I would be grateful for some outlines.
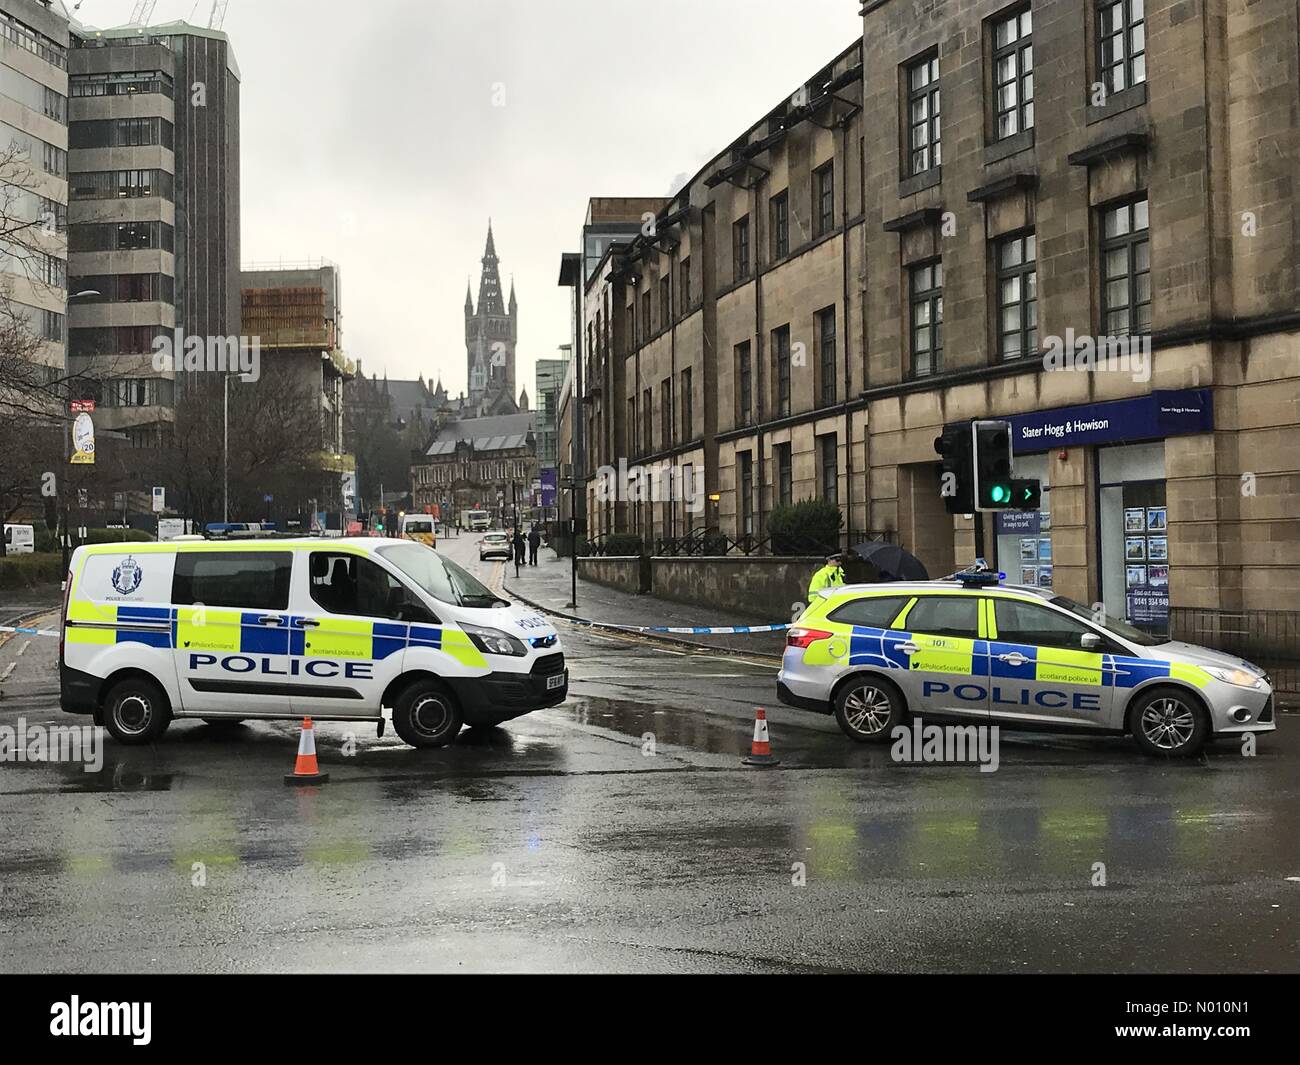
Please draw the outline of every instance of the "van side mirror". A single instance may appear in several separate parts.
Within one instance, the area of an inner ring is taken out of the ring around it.
[[[1096,650],[1100,647],[1102,642],[1100,636],[1094,633],[1088,632],[1081,635],[1080,644],[1082,649],[1090,651]]]

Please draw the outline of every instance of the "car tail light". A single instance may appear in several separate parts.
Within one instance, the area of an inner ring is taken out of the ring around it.
[[[787,645],[793,647],[806,648],[814,642],[832,637],[833,633],[827,631],[807,628],[797,626],[790,629],[787,636]]]

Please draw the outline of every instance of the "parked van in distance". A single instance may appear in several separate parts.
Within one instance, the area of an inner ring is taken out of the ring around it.
[[[35,546],[34,526],[30,525],[18,524],[4,524],[4,533],[5,549],[7,554],[34,554]]]
[[[419,513],[402,514],[400,525],[400,538],[411,540],[432,548],[436,546],[436,529],[434,520],[431,515]]]

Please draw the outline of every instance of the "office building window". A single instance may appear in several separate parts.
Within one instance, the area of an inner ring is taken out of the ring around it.
[[[939,371],[942,359],[942,325],[943,317],[942,266],[940,260],[936,259],[910,267],[910,320],[912,376],[923,378]]]
[[[783,257],[789,253],[789,203],[788,190],[784,190],[770,199],[771,257],[774,261]]]
[[[791,413],[791,368],[790,327],[786,325],[772,331],[772,357],[775,392],[775,407],[776,417],[785,417]]]
[[[751,343],[747,341],[736,346],[736,373],[738,382],[737,395],[738,404],[737,424],[741,426],[752,424],[754,419],[753,402],[753,380],[751,350]]]
[[[674,445],[673,432],[673,378],[667,377],[661,383],[661,432],[662,436],[661,447],[665,449],[670,448]]]
[[[642,343],[646,342],[652,334],[653,330],[651,315],[651,295],[648,289],[641,294],[641,327],[642,331],[641,338]]]
[[[834,175],[833,162],[829,162],[813,172],[813,190],[815,215],[814,236],[821,237],[832,231],[834,227]]]
[[[792,451],[789,442],[775,445],[774,454],[777,471],[777,501],[779,505],[790,505],[793,501],[793,484]]]
[[[1108,93],[1115,93],[1146,81],[1144,0],[1099,0],[1096,13],[1098,56],[1098,68],[1103,86]]]
[[[642,426],[643,438],[642,445],[644,453],[649,453],[653,451],[652,391],[649,387],[643,390]]]
[[[665,275],[658,282],[660,310],[660,329],[667,328],[672,322],[671,299],[671,281],[669,276]]]
[[[821,497],[828,502],[838,503],[838,456],[837,435],[832,433],[817,437]]]
[[[908,125],[909,175],[919,174],[941,165],[939,69],[937,53],[914,63],[907,68],[908,97],[907,102]]]
[[[1104,209],[1102,213],[1102,300],[1105,333],[1110,336],[1143,335],[1151,331],[1150,250],[1148,220],[1148,201],[1144,198],[1127,204]]]
[[[752,451],[742,451],[737,454],[738,466],[738,535],[752,536],[754,532],[754,513],[753,500],[754,484]]]
[[[1031,128],[1034,124],[1032,22],[1031,8],[1025,7],[997,20],[994,25],[993,55],[995,116],[994,137],[999,140]]]
[[[998,242],[995,249],[998,302],[998,348],[1000,357],[1006,361],[1034,353],[1037,349],[1036,264],[1036,238],[1032,232],[1006,238]]]
[[[680,403],[681,409],[681,438],[685,443],[694,439],[692,369],[687,367],[681,371]]]
[[[733,279],[739,281],[748,277],[750,273],[750,234],[749,217],[746,216],[733,224]]]
[[[817,330],[819,385],[820,404],[824,406],[834,404],[837,400],[836,313],[833,306],[817,313]]]
[[[684,257],[679,263],[679,314],[684,315],[689,313],[691,309],[691,290],[690,257]]]

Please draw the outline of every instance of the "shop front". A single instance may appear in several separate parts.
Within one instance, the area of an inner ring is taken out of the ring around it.
[[[1156,390],[1145,396],[1085,406],[1061,408],[1010,417],[1016,476],[1040,478],[1044,486],[1040,511],[995,514],[996,564],[1015,582],[1060,590],[1055,568],[1061,557],[1053,542],[1052,474],[1053,456],[1082,455],[1084,477],[1079,488],[1091,496],[1079,510],[1089,591],[1106,613],[1156,633],[1168,630],[1171,568],[1179,564],[1171,532],[1167,494],[1165,440],[1170,437],[1213,431],[1212,395],[1208,389]]]

